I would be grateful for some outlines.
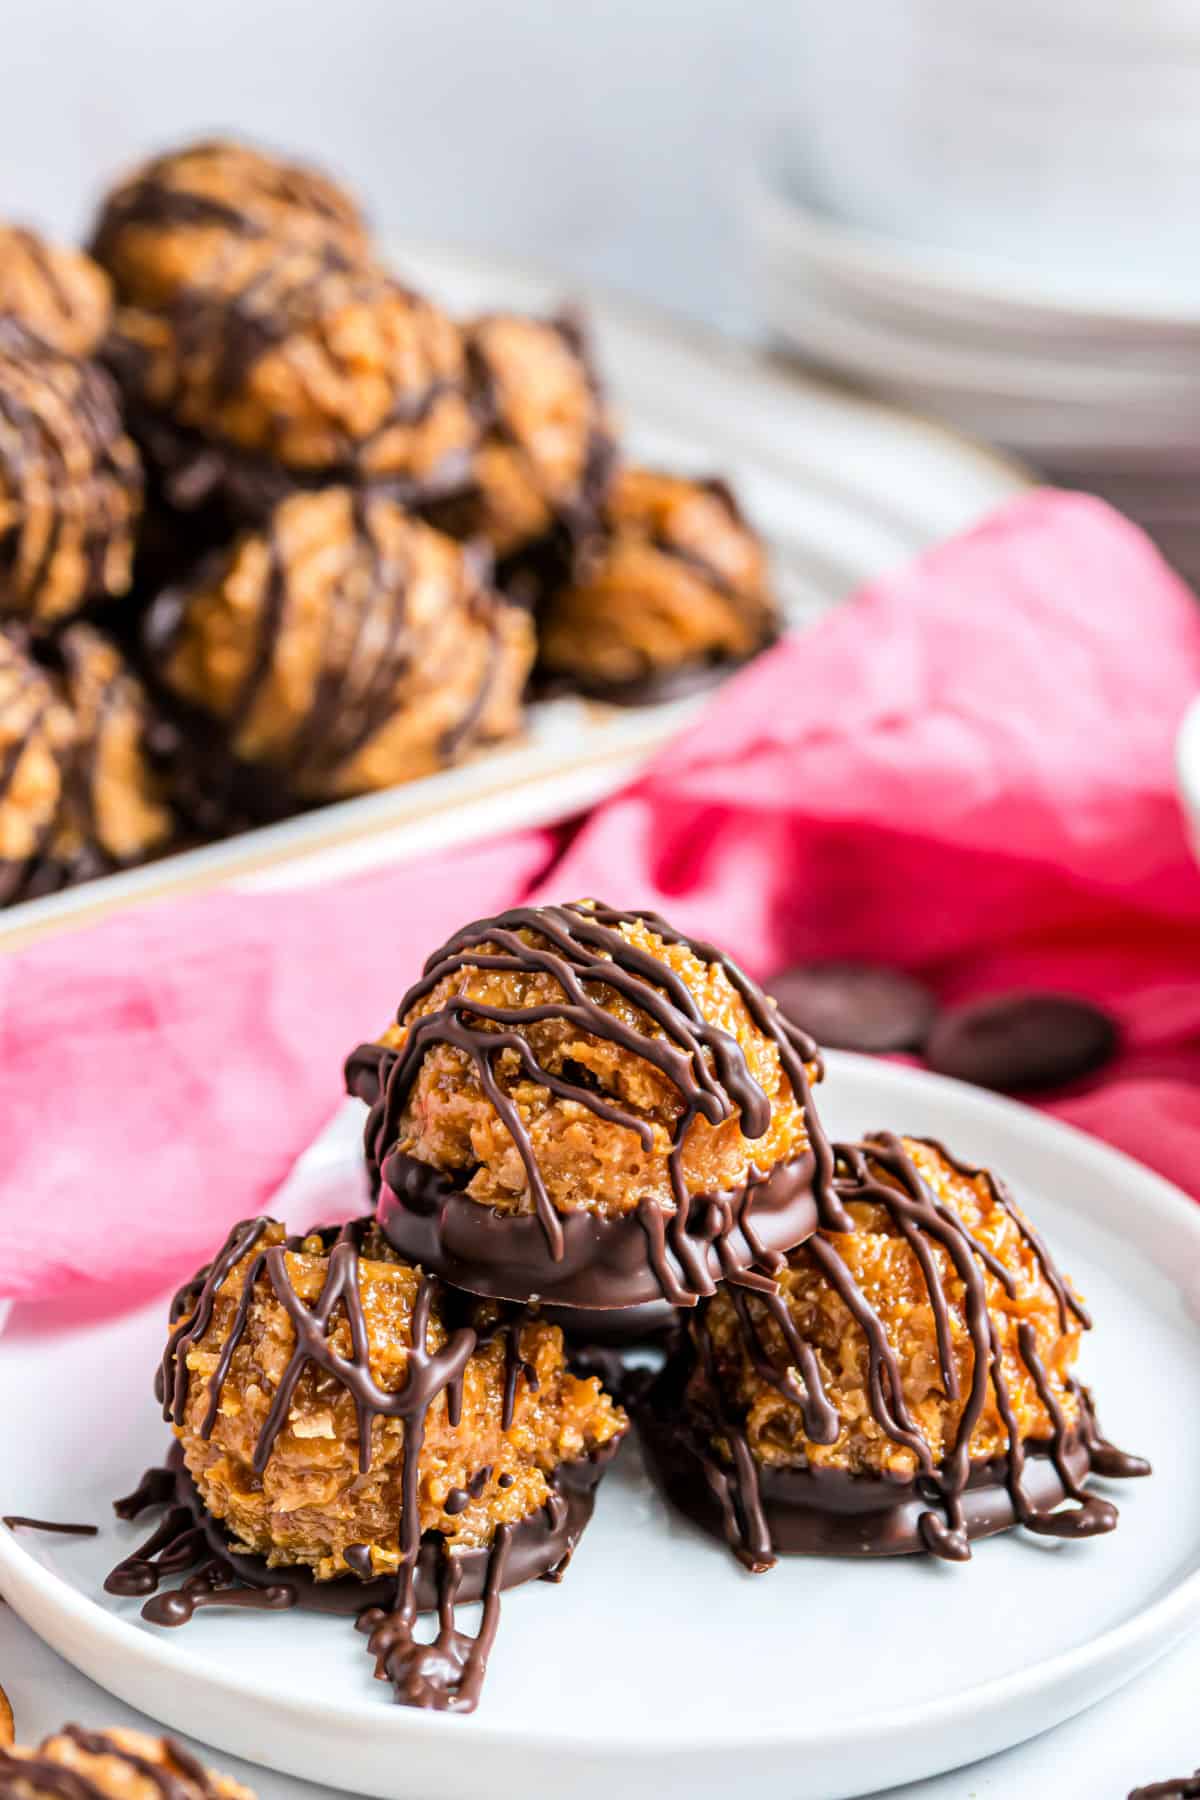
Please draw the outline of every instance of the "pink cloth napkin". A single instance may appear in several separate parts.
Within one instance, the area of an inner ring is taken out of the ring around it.
[[[425,955],[460,923],[521,899],[600,895],[622,905],[655,905],[681,926],[720,940],[760,978],[801,957],[862,955],[915,969],[952,999],[1028,983],[1082,992],[1114,1008],[1125,1026],[1126,1050],[1101,1083],[1051,1109],[1119,1145],[1200,1195],[1200,878],[1186,847],[1172,780],[1172,739],[1186,704],[1200,688],[1200,609],[1138,530],[1096,501],[1047,491],[1022,499],[774,651],[726,686],[700,718],[639,780],[572,832],[538,832],[317,890],[251,895],[219,894],[147,909],[0,959],[0,1296],[58,1299],[97,1284],[151,1287],[203,1261],[232,1221],[260,1208],[340,1099],[340,1059],[356,1040],[381,1028]]]

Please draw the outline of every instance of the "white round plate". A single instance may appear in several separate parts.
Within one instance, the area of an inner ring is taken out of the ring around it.
[[[812,197],[802,149],[792,149],[785,137],[769,143],[745,173],[744,192],[751,237],[761,251],[802,264],[812,261],[854,288],[1001,333],[1022,328],[1044,332],[1086,333],[1115,343],[1193,345],[1200,332],[1200,316],[1193,293],[1138,291],[1115,280],[1106,289],[1091,271],[1084,277],[1065,269],[1052,272],[1036,264],[945,249],[856,226],[820,207]]]
[[[225,1751],[350,1792],[458,1800],[540,1789],[577,1800],[683,1792],[707,1800],[763,1780],[790,1800],[836,1800],[984,1757],[1070,1716],[1119,1686],[1167,1649],[1200,1615],[1200,1436],[1188,1427],[1200,1382],[1200,1208],[1132,1161],[1027,1109],[927,1075],[838,1054],[830,1057],[823,1112],[838,1137],[886,1125],[943,1137],[963,1155],[1005,1172],[1091,1303],[1098,1323],[1083,1363],[1110,1436],[1155,1460],[1156,1477],[1117,1489],[1122,1525],[1112,1537],[1076,1544],[1011,1535],[978,1545],[969,1565],[791,1559],[766,1576],[747,1576],[721,1547],[666,1512],[630,1446],[602,1486],[595,1519],[561,1588],[534,1584],[507,1597],[482,1703],[472,1718],[417,1713],[392,1706],[349,1622],[308,1615],[204,1614],[176,1634],[144,1625],[135,1602],[104,1597],[103,1574],[139,1541],[139,1527],[113,1523],[110,1505],[164,1449],[149,1382],[163,1336],[163,1303],[118,1320],[55,1330],[18,1311],[0,1345],[0,1406],[6,1424],[2,1506],[38,1516],[104,1522],[96,1542],[0,1532],[0,1588],[14,1608],[61,1654],[128,1703]],[[358,1179],[356,1108],[346,1112],[289,1182],[285,1213],[294,1225],[309,1223],[334,1185]]]

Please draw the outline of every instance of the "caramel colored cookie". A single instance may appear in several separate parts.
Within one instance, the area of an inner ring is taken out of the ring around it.
[[[148,749],[153,720],[145,691],[113,643],[87,624],[69,626],[54,646],[52,662],[61,671],[58,686],[72,717],[72,745],[66,761],[61,804],[32,886],[39,893],[140,863],[169,847],[175,824]]]
[[[939,1072],[989,1088],[1018,1091],[1059,1086],[1099,1069],[1115,1055],[1120,1037],[1116,1021],[1102,1009],[1078,997],[1051,993],[1025,992],[996,996],[945,1011],[929,1037],[926,1054],[930,1066]]]
[[[808,1088],[819,1072],[815,1048],[717,948],[679,935],[657,915],[622,912],[588,901],[564,906],[526,907],[467,926],[430,958],[380,1045],[361,1046],[347,1062],[347,1086],[374,1107],[366,1135],[370,1167],[380,1186],[379,1224],[401,1252],[473,1292],[601,1310],[640,1307],[655,1300],[691,1306],[719,1281],[800,1241],[815,1225],[813,1187],[824,1144]]]
[[[478,744],[512,735],[521,723],[521,696],[533,653],[531,622],[484,584],[472,559],[459,546],[386,500],[362,498],[343,488],[293,496],[275,509],[264,532],[247,532],[200,569],[191,584],[162,596],[150,612],[148,646],[161,688],[207,724],[207,755],[222,747],[259,778],[249,806],[269,812],[296,800],[312,802],[384,788],[443,767]]]
[[[0,321],[0,618],[23,618],[39,629],[58,623],[92,600],[124,594],[130,582],[134,536],[141,506],[141,469],[136,449],[123,431],[116,393],[103,370],[48,348],[11,320]]]
[[[0,1795],[16,1800],[255,1800],[252,1791],[232,1779],[209,1771],[176,1741],[116,1727],[103,1732],[71,1724],[44,1740],[39,1749],[0,1749]]]
[[[546,320],[510,315],[492,315],[474,321],[465,331],[472,386],[485,434],[473,464],[477,495],[468,530],[488,540],[498,556],[509,557],[561,526],[573,535],[595,526],[611,472],[614,445],[603,399],[580,324],[569,318]]]
[[[291,1240],[270,1220],[237,1227],[221,1256],[179,1297],[164,1366],[163,1398],[196,1488],[235,1546],[262,1557],[270,1568],[307,1567],[319,1580],[399,1574],[404,1551],[434,1531],[451,1554],[490,1545],[499,1527],[518,1524],[548,1505],[561,1466],[584,1461],[620,1439],[627,1422],[597,1382],[568,1372],[560,1330],[538,1319],[469,1302],[398,1258],[369,1222]],[[304,1356],[294,1324],[300,1307],[322,1320],[320,1355]],[[320,1302],[344,1282],[354,1283],[354,1312]],[[406,1479],[405,1456],[411,1434],[419,1461]],[[366,1378],[379,1401],[361,1403]],[[285,1414],[274,1404],[286,1381]]]
[[[110,285],[107,276],[87,255],[75,249],[50,243],[34,231],[16,225],[0,225],[0,317],[12,318],[52,349],[78,357],[88,357],[98,347],[108,328],[112,306]]]
[[[466,388],[465,359],[460,331],[437,307],[374,267],[341,268],[309,250],[276,251],[265,270],[248,253],[236,259],[227,288],[185,290],[166,312],[125,307],[118,315],[112,354],[149,454],[164,470],[173,502],[193,506],[219,492],[243,513],[256,514],[297,486],[340,480],[384,486],[393,497],[432,500],[464,486],[480,432]]]
[[[0,632],[0,904],[37,897],[74,883],[138,863],[168,847],[175,827],[148,749],[153,722],[147,696],[115,646],[91,626],[75,623],[51,642],[33,647],[15,631]]]
[[[32,865],[46,847],[61,812],[65,770],[74,740],[70,712],[47,675],[36,663],[16,632],[0,630],[0,905],[17,898]]]
[[[12,1745],[14,1741],[14,1719],[11,1704],[6,1693],[0,1687],[0,1750]]]
[[[121,301],[152,309],[166,308],[185,290],[227,287],[232,274],[253,266],[264,268],[284,245],[311,252],[329,264],[349,267],[365,263],[371,254],[367,229],[354,199],[321,172],[230,140],[198,142],[152,159],[129,175],[106,199],[93,236],[92,254],[110,272]]]
[[[546,674],[608,699],[635,701],[657,697],[707,678],[718,667],[747,659],[771,641],[778,629],[778,612],[769,588],[765,550],[721,482],[697,482],[627,466],[615,475],[605,508],[605,532],[582,548],[574,578],[547,598],[540,620],[540,662]]]
[[[954,1561],[968,1558],[970,1540],[1017,1523],[1048,1537],[1087,1537],[1113,1529],[1117,1510],[1083,1486],[1088,1475],[1145,1476],[1148,1466],[1105,1443],[1074,1369],[1088,1314],[1038,1234],[1000,1182],[930,1141],[879,1134],[861,1144],[837,1147],[833,1204],[825,1203],[821,1231],[789,1255],[775,1294],[724,1287],[696,1313],[651,1402],[646,1428],[657,1466],[676,1502],[726,1538],[745,1563],[762,1570],[782,1552],[884,1555],[923,1550]]]

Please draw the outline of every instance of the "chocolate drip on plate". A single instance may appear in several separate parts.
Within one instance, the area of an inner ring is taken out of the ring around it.
[[[491,1546],[449,1551],[439,1533],[424,1534],[414,1562],[398,1577],[374,1575],[369,1545],[350,1545],[344,1555],[351,1577],[320,1582],[302,1565],[271,1569],[263,1558],[236,1549],[220,1522],[208,1512],[175,1444],[164,1468],[148,1471],[135,1495],[115,1504],[120,1517],[128,1519],[154,1506],[168,1509],[147,1541],[115,1567],[105,1583],[106,1591],[122,1597],[147,1597],[141,1615],[161,1627],[179,1627],[207,1607],[232,1607],[250,1611],[279,1611],[296,1607],[355,1618],[372,1639],[370,1647],[383,1674],[395,1680],[403,1703],[460,1711],[470,1710],[477,1699],[497,1623],[501,1590],[534,1579],[559,1580],[592,1513],[595,1487],[618,1446],[615,1441],[591,1455],[560,1466],[551,1477],[551,1493],[545,1505],[515,1525],[500,1527]],[[438,1611],[443,1660],[423,1661],[424,1647],[411,1641],[416,1614]],[[453,1630],[453,1606],[483,1599],[486,1623],[474,1641]],[[472,1479],[471,1490],[481,1491],[490,1472],[484,1468]],[[174,1590],[159,1591],[161,1583],[181,1575],[187,1578]]]
[[[411,1587],[401,1595],[397,1607],[388,1614],[374,1608],[362,1614],[356,1627],[368,1635],[368,1649],[376,1658],[376,1678],[392,1681],[398,1702],[428,1710],[470,1712],[476,1708],[500,1617],[500,1593],[515,1526],[501,1523],[496,1529],[483,1592],[483,1617],[474,1637],[456,1628],[455,1603],[461,1581],[461,1568],[452,1554],[443,1549],[438,1578],[438,1634],[429,1644],[415,1639],[416,1604]]]
[[[4,1515],[0,1522],[11,1530],[22,1528],[44,1533],[84,1537],[93,1537],[98,1535],[98,1528],[93,1524],[60,1522],[35,1518],[22,1515]]]

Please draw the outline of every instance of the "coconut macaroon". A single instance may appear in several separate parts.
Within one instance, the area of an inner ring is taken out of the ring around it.
[[[105,199],[93,236],[92,253],[111,275],[121,301],[154,310],[166,308],[185,290],[221,286],[246,265],[246,251],[264,267],[282,246],[295,246],[346,268],[369,261],[371,240],[354,197],[322,172],[232,140],[215,139],[196,142],[154,157],[127,175]]]
[[[39,893],[137,864],[169,847],[176,824],[149,746],[155,720],[145,690],[115,644],[89,625],[78,623],[67,628],[46,653],[46,662],[57,674],[57,687],[71,715],[71,747],[66,763],[61,802],[33,883]]]
[[[483,537],[503,559],[542,541],[558,526],[572,537],[595,527],[612,469],[614,442],[605,404],[581,323],[571,317],[544,319],[497,313],[474,320],[465,330],[471,387],[485,432],[473,463],[474,499],[468,502],[463,529]]]
[[[723,481],[699,482],[626,465],[617,471],[608,493],[601,531],[581,547],[572,577],[545,597],[539,620],[541,666],[546,674],[604,698],[635,702],[681,692],[728,666],[746,660],[772,641],[779,629],[779,613],[770,589],[766,553]]]
[[[546,1322],[465,1299],[399,1258],[369,1222],[288,1242],[280,1225],[258,1220],[238,1229],[219,1259],[175,1304],[179,1314],[165,1358],[163,1396],[189,1472],[209,1515],[220,1521],[233,1549],[261,1557],[269,1570],[304,1564],[320,1582],[399,1574],[404,1556],[429,1532],[437,1533],[447,1556],[489,1547],[500,1527],[535,1523],[549,1553],[535,1573],[543,1573],[570,1548],[544,1524],[564,1468],[585,1466],[594,1485],[602,1452],[616,1447],[627,1420],[594,1379],[579,1379],[566,1368],[561,1333]]]
[[[210,1771],[174,1739],[158,1738],[123,1728],[100,1731],[70,1724],[45,1739],[39,1748],[0,1748],[0,1796],[5,1800],[166,1800],[254,1800],[253,1791],[231,1778]]]
[[[1117,1509],[1083,1487],[1087,1477],[1145,1474],[1147,1466],[1105,1444],[1074,1368],[1088,1315],[1038,1234],[995,1176],[960,1163],[939,1144],[883,1134],[838,1150],[834,1207],[826,1209],[820,1232],[789,1255],[773,1295],[726,1287],[695,1318],[648,1411],[648,1441],[668,1488],[681,1506],[726,1538],[750,1567],[767,1567],[780,1551],[884,1555],[923,1549],[957,1561],[969,1556],[969,1540],[1019,1523],[1040,1534],[1081,1538],[1113,1529]]]
[[[156,1389],[176,1439],[164,1468],[150,1470],[116,1512],[128,1521],[150,1508],[168,1509],[150,1538],[109,1573],[104,1586],[113,1595],[146,1597],[141,1616],[157,1626],[180,1627],[206,1606],[279,1612],[297,1606],[352,1617],[400,1703],[435,1710],[471,1711],[479,1698],[504,1590],[537,1578],[560,1578],[591,1516],[595,1489],[629,1422],[595,1379],[569,1370],[559,1329],[523,1309],[502,1308],[457,1292],[394,1254],[370,1218],[288,1239],[279,1223],[262,1216],[236,1225],[213,1261],[176,1295]],[[460,1627],[456,1606],[481,1599],[482,1617],[473,1635]],[[415,1622],[424,1611],[437,1612],[436,1632],[417,1637]]]
[[[263,813],[382,788],[441,768],[480,744],[510,736],[520,727],[522,694],[535,649],[529,617],[489,588],[472,555],[390,502],[340,488],[293,496],[274,509],[264,531],[247,531],[204,563],[188,583],[163,595],[149,612],[147,653],[162,691],[194,712],[206,728],[203,752],[213,770],[225,755],[251,772],[249,810]]]
[[[346,1065],[349,1087],[372,1105],[367,1154],[381,1186],[380,1222],[399,1250],[474,1292],[597,1308],[632,1307],[657,1298],[688,1306],[731,1271],[765,1260],[802,1239],[815,1223],[813,1190],[826,1157],[808,1086],[818,1070],[816,1049],[717,948],[682,936],[659,918],[588,903],[520,909],[465,927],[430,958],[380,1045],[362,1046]]]
[[[60,815],[66,766],[74,741],[71,713],[45,671],[38,666],[18,632],[0,630],[0,905],[18,897],[33,865],[45,849]]]
[[[397,498],[427,502],[463,488],[480,431],[467,390],[464,348],[459,330],[437,307],[375,266],[335,267],[319,252],[288,246],[277,249],[263,267],[252,243],[231,248],[229,279],[219,287],[186,289],[167,311],[125,307],[118,313],[111,354],[127,396],[136,428],[176,504],[196,505],[216,494],[241,515],[257,517],[293,488],[342,481],[380,485]]]
[[[0,223],[0,317],[12,318],[48,347],[71,356],[88,357],[98,348],[107,331],[112,311],[112,294],[108,277],[92,259],[77,249],[50,242],[35,231],[19,225]]]
[[[122,596],[130,585],[135,531],[141,508],[142,482],[138,453],[124,432],[115,390],[105,373],[94,365],[55,351],[11,317],[0,319],[0,618],[21,618],[39,631],[61,622],[91,601]]]

